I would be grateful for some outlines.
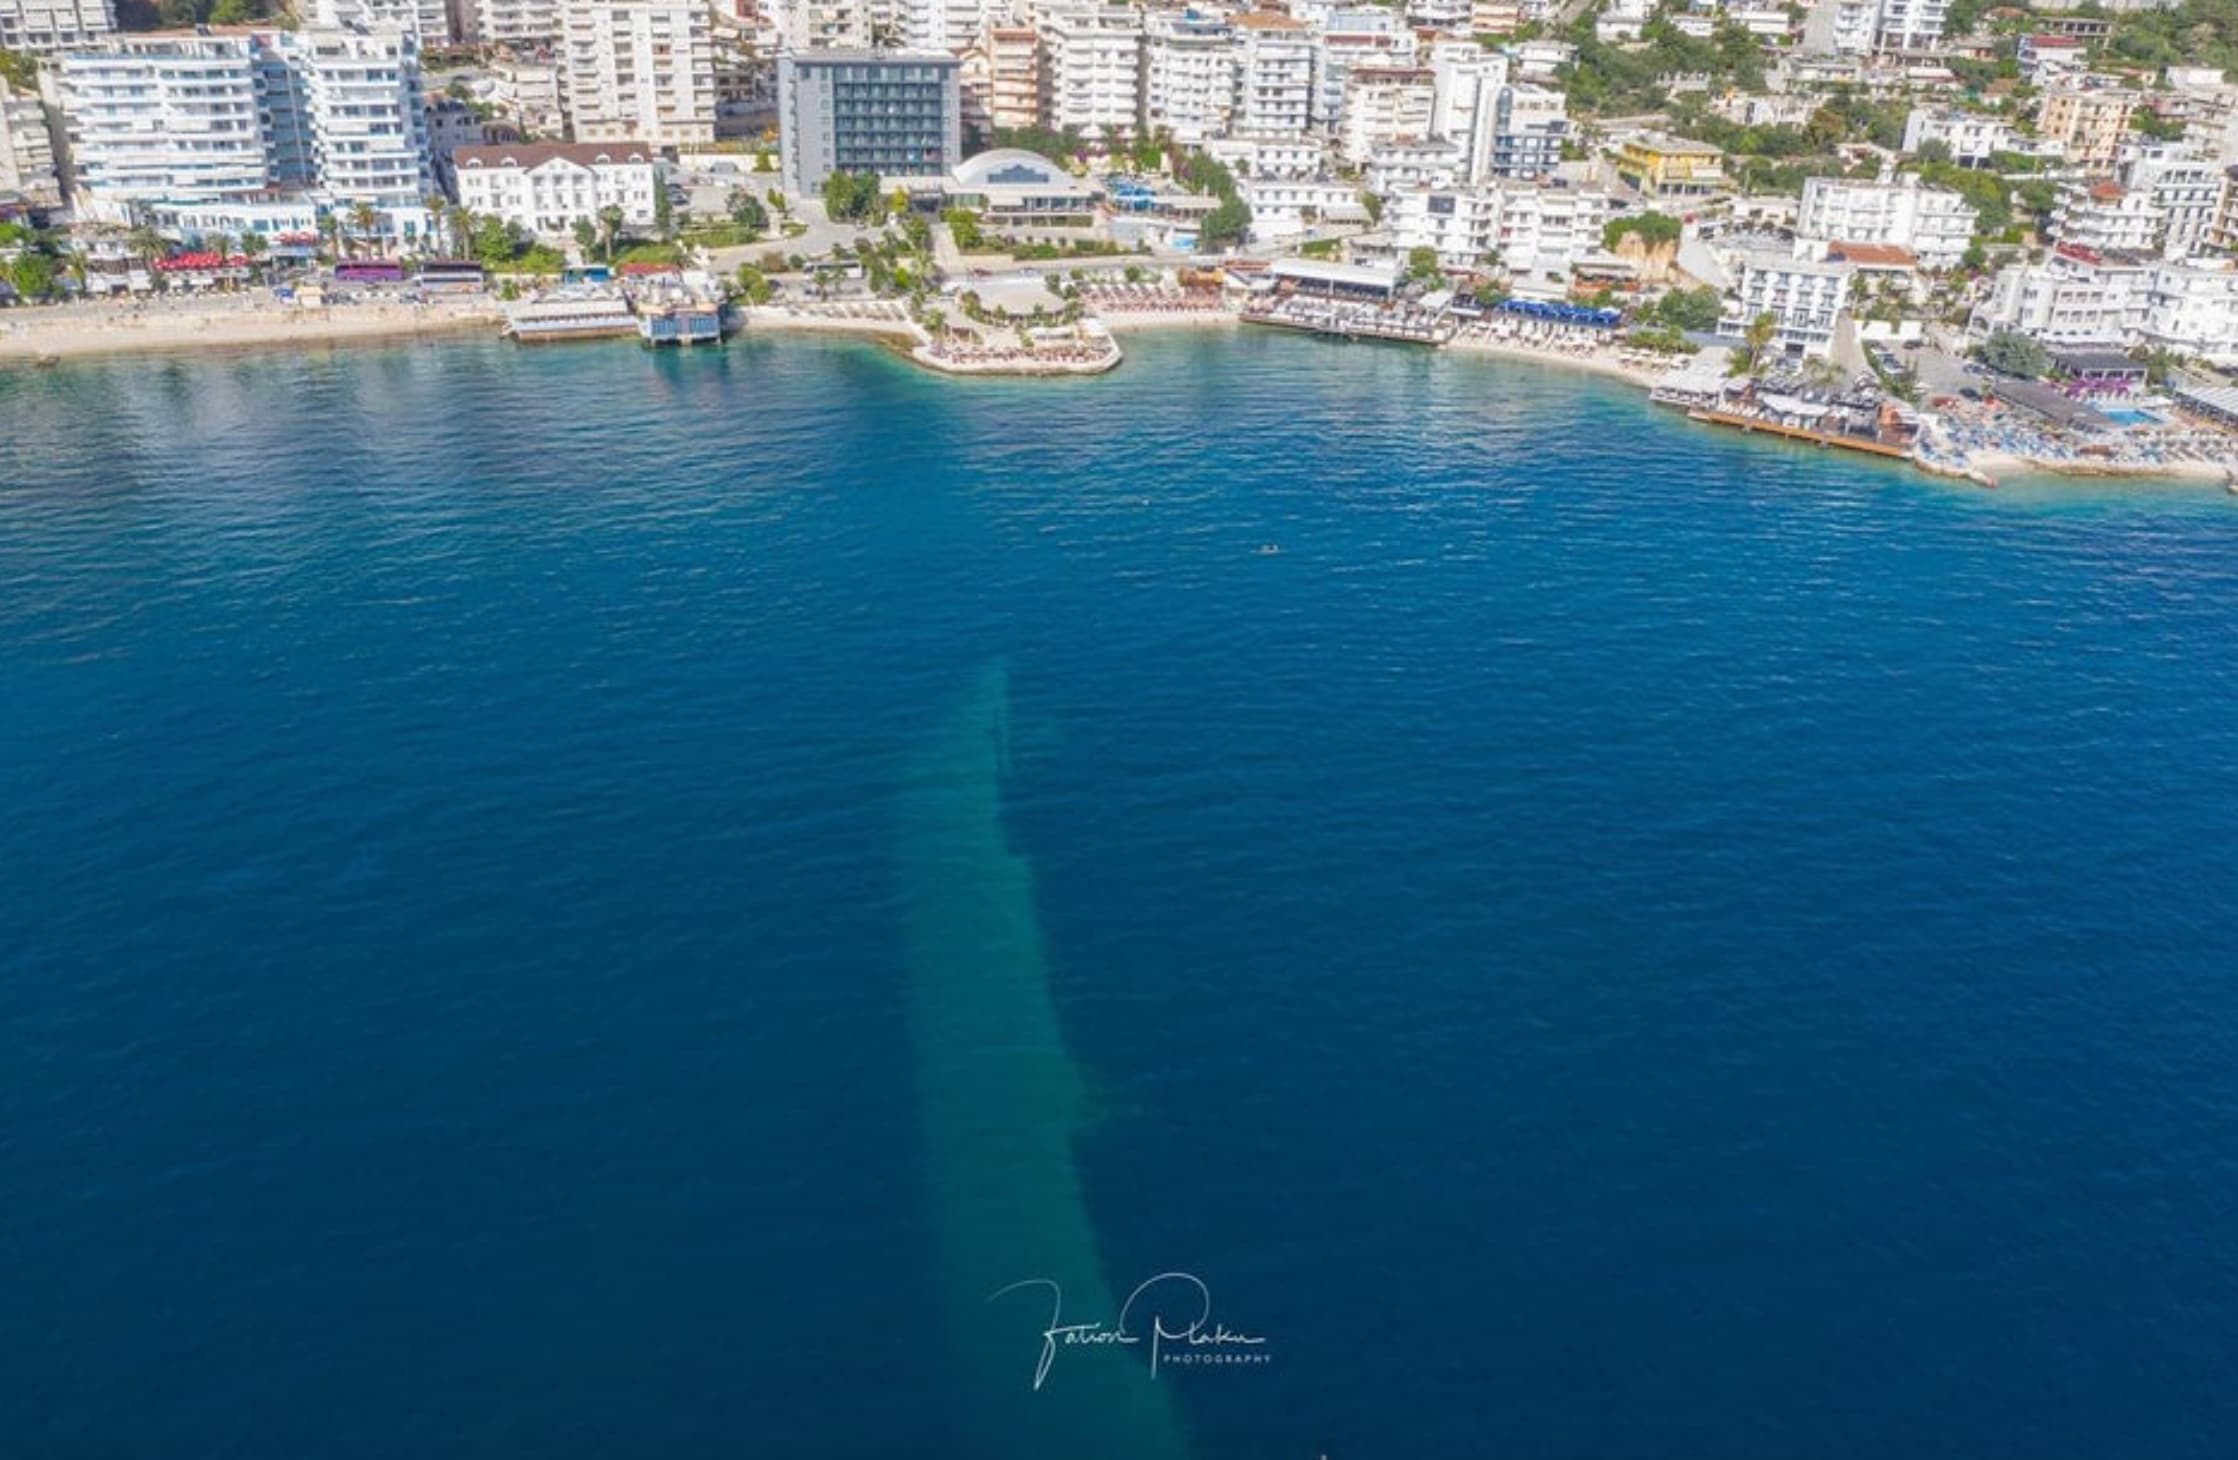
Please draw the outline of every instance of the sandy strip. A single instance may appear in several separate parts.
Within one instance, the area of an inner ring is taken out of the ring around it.
[[[927,338],[921,329],[912,322],[894,319],[849,319],[799,313],[777,306],[762,305],[742,308],[748,330],[756,329],[887,338],[901,337],[922,343]]]
[[[2108,479],[2123,478],[2162,481],[2177,481],[2221,485],[2231,481],[2231,471],[2221,464],[2192,461],[2173,461],[2162,463],[2092,460],[2064,461],[2042,460],[2000,451],[1979,451],[1969,454],[1968,463],[1997,482],[2016,477],[2060,476]]]
[[[504,321],[495,302],[479,299],[424,306],[336,306],[320,310],[287,308],[203,309],[165,305],[143,305],[138,315],[121,309],[113,313],[21,311],[0,316],[0,360],[70,359],[115,354],[231,348],[279,347],[373,341],[474,331],[494,334]]]
[[[1644,390],[1652,390],[1668,372],[1661,369],[1642,369],[1608,357],[1593,355],[1579,356],[1510,343],[1470,338],[1455,338],[1444,347],[1452,350],[1541,365],[1572,368],[1624,381]]]
[[[1217,329],[1233,327],[1239,323],[1239,317],[1234,312],[1221,311],[1142,312],[1096,312],[1094,316],[1115,334],[1166,330]]]

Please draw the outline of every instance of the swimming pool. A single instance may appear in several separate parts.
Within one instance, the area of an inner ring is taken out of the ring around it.
[[[2101,413],[2108,419],[2122,426],[2155,426],[2163,424],[2162,418],[2148,411],[2133,407],[2101,407]]]

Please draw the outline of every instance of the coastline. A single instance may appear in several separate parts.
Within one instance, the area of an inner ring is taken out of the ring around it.
[[[478,298],[421,305],[331,306],[318,310],[277,307],[241,307],[193,310],[156,309],[29,319],[0,315],[0,362],[31,363],[134,354],[366,342],[388,342],[420,336],[445,337],[502,326],[505,317],[494,300]]]
[[[506,318],[497,300],[483,296],[417,305],[345,305],[313,310],[259,304],[210,307],[128,306],[51,318],[0,315],[0,370],[119,356],[445,340],[488,330],[493,339]],[[2182,460],[2137,464],[2100,460],[2042,460],[2005,452],[1975,452],[1961,465],[1915,455],[1902,461],[1925,474],[1990,487],[2015,478],[2149,482],[2238,489],[2238,474],[2217,463]],[[920,354],[929,338],[918,325],[895,317],[851,318],[805,313],[780,304],[741,307],[746,330],[851,337],[892,347],[919,366],[952,376],[1009,374],[1031,379],[1106,373],[1118,363],[1028,370],[975,367],[931,362]],[[1648,393],[1664,374],[1598,355],[1576,355],[1502,341],[1463,337],[1445,343],[1458,353],[1591,374]],[[1165,333],[1197,334],[1235,329],[1243,323],[1237,313],[1224,311],[1116,311],[1096,317],[1113,336]]]

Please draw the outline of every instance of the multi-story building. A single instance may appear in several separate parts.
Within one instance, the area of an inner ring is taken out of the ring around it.
[[[343,27],[293,31],[156,33],[115,37],[99,49],[65,54],[58,63],[57,81],[69,130],[76,194],[87,216],[111,222],[131,222],[138,212],[252,203],[282,192],[310,191],[331,208],[369,206],[383,216],[383,228],[408,241],[427,226],[422,204],[433,188],[417,35],[408,30]]]
[[[2210,263],[2161,262],[2147,271],[2143,315],[2137,326],[2137,344],[2202,356],[2221,366],[2238,360],[2238,275],[2227,260]]]
[[[1774,322],[1774,340],[1783,353],[1821,359],[1831,353],[1835,332],[1848,301],[1854,267],[1847,262],[1812,260],[1777,251],[1744,252],[1738,260],[1738,284],[1726,303],[1720,329],[1738,336],[1754,321],[1769,314]]]
[[[449,45],[456,39],[448,0],[316,0],[307,7],[313,24],[323,27],[360,27],[372,30],[391,28],[413,32],[423,47]]]
[[[2141,321],[2147,281],[2145,265],[2131,257],[2104,255],[2081,246],[2061,245],[2042,263],[2013,265],[1999,271],[1987,300],[1975,312],[1970,328],[1979,336],[2007,329],[2029,334],[2052,348],[2126,347]]]
[[[2063,184],[2051,223],[2051,236],[2061,243],[2100,252],[2142,254],[2156,247],[2163,220],[2148,191],[2126,189],[2110,178]]]
[[[907,177],[945,176],[962,158],[960,63],[954,55],[887,51],[820,51],[779,57],[780,167],[784,189],[798,197],[814,193],[836,171]]]
[[[0,0],[0,50],[32,54],[50,54],[100,44],[117,31],[114,0]]]
[[[1418,54],[1417,36],[1391,9],[1332,9],[1311,23],[1319,49],[1315,119],[1325,130],[1335,131],[1342,122],[1347,74],[1354,65],[1390,66],[1414,64]]]
[[[1434,73],[1425,68],[1355,65],[1348,69],[1339,136],[1339,149],[1346,161],[1356,166],[1365,164],[1379,147],[1428,139],[1436,92]]]
[[[1319,48],[1304,22],[1270,11],[1250,11],[1234,19],[1239,40],[1236,104],[1233,125],[1240,134],[1263,137],[1302,135],[1315,129]]]
[[[519,51],[556,44],[560,39],[562,30],[558,0],[471,0],[474,39],[484,46],[503,46]]]
[[[1494,176],[1500,126],[1500,97],[1508,89],[1509,67],[1505,56],[1485,51],[1471,43],[1440,43],[1430,48],[1429,61],[1436,85],[1431,134],[1455,144],[1461,151],[1461,179],[1471,183]]]
[[[1420,246],[1435,249],[1443,266],[1458,269],[1497,265],[1506,271],[1515,293],[1556,298],[1566,293],[1574,264],[1600,245],[1601,232],[1612,211],[1612,199],[1596,190],[1503,181],[1475,186],[1406,189],[1390,197],[1385,216],[1395,249],[1404,253]]]
[[[1228,132],[1235,104],[1237,45],[1234,28],[1225,14],[1184,9],[1152,11],[1145,17],[1144,122],[1152,131],[1163,131],[1182,143],[1194,145]]]
[[[1075,2],[1044,8],[1038,13],[1037,24],[1041,47],[1038,79],[1041,89],[1041,114],[1051,128],[1075,131],[1090,142],[1115,142],[1133,137],[1142,125],[1144,35],[1134,11],[1122,6]]]
[[[706,5],[689,0],[561,0],[563,100],[576,141],[638,141],[656,147],[712,143],[716,135],[718,99],[711,17]]]
[[[493,57],[486,63],[490,103],[529,136],[548,138],[564,135],[566,123],[560,68],[555,60],[528,56]]]
[[[1039,38],[1032,26],[989,23],[983,30],[979,48],[985,58],[987,89],[984,103],[989,126],[1010,129],[1032,127],[1041,121],[1040,61]]]
[[[17,194],[34,208],[44,210],[59,208],[63,200],[50,130],[44,107],[36,94],[13,91],[5,81],[0,81],[0,194]]]
[[[900,42],[915,50],[961,52],[976,43],[983,28],[995,18],[994,7],[982,0],[898,0],[895,10]]]
[[[1956,190],[1923,186],[1915,177],[1887,183],[1820,177],[1806,180],[1796,228],[1798,237],[1822,247],[1834,243],[1888,244],[1909,250],[1923,267],[1939,270],[1957,266],[1970,244],[1978,213]]]
[[[96,49],[66,52],[55,65],[67,130],[75,189],[81,209],[100,222],[131,223],[134,205],[156,201],[235,202],[256,198],[282,183],[261,113],[267,80],[256,39],[248,33],[204,31],[115,36]]]
[[[2046,92],[2039,108],[2038,129],[2043,137],[2057,143],[2067,161],[2104,169],[2114,162],[2131,117],[2140,102],[2138,94],[2129,90],[2062,87]]]
[[[312,170],[318,187],[336,198],[386,208],[414,209],[434,191],[417,34],[408,30],[308,29],[290,36],[293,67],[302,78],[312,140]]]
[[[1950,160],[1964,167],[1987,166],[1996,154],[2023,151],[2023,145],[2010,126],[1999,118],[1954,107],[1914,107],[1908,115],[1901,150],[1915,155],[1932,142],[1946,150]]]
[[[2213,245],[2228,183],[2224,169],[2202,158],[2184,144],[2144,143],[2125,145],[2120,178],[2131,191],[2147,193],[2159,217],[2158,244],[2164,257],[2178,259],[2193,257]]]
[[[1615,167],[1620,179],[1646,196],[1658,199],[1701,197],[1718,191],[1726,185],[1720,149],[1706,144],[1650,133],[1627,139],[1616,150]]]
[[[1560,165],[1563,146],[1569,134],[1565,94],[1558,89],[1528,85],[1508,85],[1498,95],[1490,172],[1495,176],[1512,180],[1552,176]]]
[[[578,220],[596,220],[604,208],[619,208],[627,225],[642,228],[656,222],[656,189],[662,185],[657,161],[651,150],[631,143],[582,143],[574,144],[515,144],[459,148],[452,161],[460,203],[475,214],[500,217],[530,232],[550,236],[565,236]]]

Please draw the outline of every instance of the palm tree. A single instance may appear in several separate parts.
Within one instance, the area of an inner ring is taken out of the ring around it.
[[[239,252],[249,260],[249,267],[253,276],[259,269],[258,261],[267,250],[267,243],[263,234],[248,232],[242,235],[238,242]]]
[[[380,221],[380,213],[368,202],[360,201],[351,208],[351,221],[353,234],[356,239],[370,241]]]
[[[429,221],[430,232],[422,239],[423,248],[432,253],[439,243],[434,230],[440,226],[448,204],[447,198],[440,193],[430,193],[422,198],[422,208]]]
[[[331,213],[321,214],[318,220],[318,230],[324,241],[327,252],[336,259],[340,258],[341,250],[340,246],[341,224],[339,218]]]
[[[1756,316],[1745,326],[1744,339],[1749,351],[1751,373],[1760,373],[1767,363],[1766,353],[1776,336],[1778,321],[1775,315],[1767,311]]]
[[[572,228],[573,237],[584,260],[588,261],[597,247],[599,239],[599,228],[590,218],[579,217],[574,222]]]
[[[456,256],[463,258],[469,256],[471,245],[473,217],[469,209],[462,205],[453,205],[446,210],[445,218],[450,238],[450,246]]]
[[[143,224],[131,228],[126,237],[126,245],[129,254],[148,265],[167,251],[167,243],[163,236],[151,226]]]
[[[616,245],[626,219],[622,209],[614,205],[609,205],[598,211],[597,221],[607,263],[612,264]]]

